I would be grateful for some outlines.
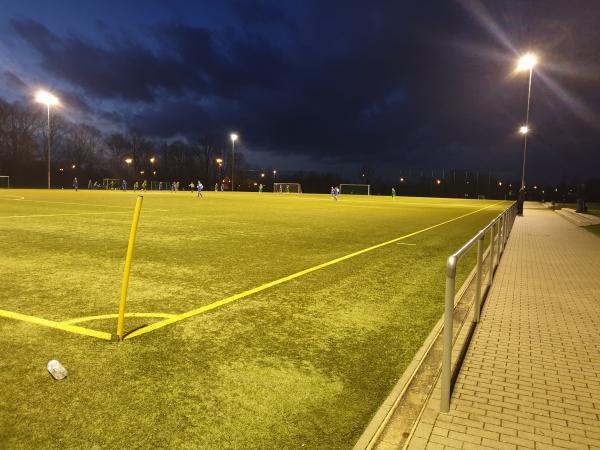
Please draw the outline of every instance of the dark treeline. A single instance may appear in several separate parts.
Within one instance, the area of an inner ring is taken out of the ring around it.
[[[181,188],[200,179],[208,190],[216,184],[221,185],[227,190],[231,190],[231,145],[226,136],[205,136],[193,142],[181,139],[160,140],[147,138],[134,130],[107,135],[91,125],[74,123],[66,119],[57,111],[52,111],[50,132],[52,188],[70,187],[75,176],[79,179],[80,186],[85,187],[90,179],[101,183],[105,178],[127,180],[130,187],[134,181],[161,182],[179,181]],[[515,199],[518,191],[518,180],[508,180],[489,172],[476,172],[454,169],[433,171],[399,170],[396,178],[378,177],[372,167],[365,167],[354,177],[343,177],[338,174],[295,171],[276,171],[271,167],[252,167],[245,161],[243,151],[235,151],[234,178],[237,190],[257,190],[261,183],[266,190],[272,190],[274,182],[301,182],[303,192],[329,193],[330,187],[342,183],[362,183],[371,185],[371,193],[375,195],[389,195],[393,186],[398,195],[435,196],[463,198],[484,198]],[[10,103],[0,99],[0,175],[9,175],[12,187],[45,187],[47,182],[48,119],[44,109],[36,105]],[[580,190],[580,180],[563,180],[555,185],[529,186],[528,197],[537,200],[572,202]],[[585,190],[588,200],[600,201],[600,180],[587,180]]]

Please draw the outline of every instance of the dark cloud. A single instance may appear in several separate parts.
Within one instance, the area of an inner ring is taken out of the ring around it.
[[[96,97],[134,101],[153,101],[161,89],[177,92],[200,88],[205,84],[195,69],[171,57],[158,55],[148,48],[131,42],[113,42],[113,47],[105,48],[95,42],[85,40],[75,35],[64,37],[52,33],[43,25],[35,21],[11,19],[10,23],[16,33],[38,51],[41,59],[41,64],[47,71],[84,89],[88,95]]]
[[[28,88],[27,83],[22,80],[19,76],[14,73],[10,71],[4,71],[1,77],[2,81],[9,89],[22,92],[26,92]]]

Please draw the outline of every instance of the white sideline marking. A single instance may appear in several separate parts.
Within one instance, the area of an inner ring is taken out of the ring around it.
[[[400,242],[396,244],[399,245],[414,246],[418,245],[417,244],[413,243],[406,243]]]
[[[85,203],[73,202],[51,201],[37,200],[25,199],[25,197],[14,197],[10,198],[6,197],[0,197],[0,200],[22,201],[29,202],[39,203],[60,204],[70,205],[85,206],[90,206],[107,207],[125,209],[130,210],[133,208],[130,206],[124,206],[105,204],[97,204]],[[166,212],[169,210],[161,209],[157,209],[152,208],[148,209],[144,209],[144,211],[155,211]]]
[[[21,218],[49,217],[68,216],[72,216],[95,215],[101,215],[122,214],[126,214],[130,211],[112,211],[110,212],[98,212],[76,213],[66,213],[48,214],[24,215],[0,216],[0,219]]]

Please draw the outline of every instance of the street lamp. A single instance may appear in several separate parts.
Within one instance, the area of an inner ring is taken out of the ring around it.
[[[221,171],[222,167],[223,159],[219,157],[219,158],[216,159],[217,167],[218,168],[217,181],[217,183],[220,178],[221,180]]]
[[[522,172],[521,189],[524,189],[525,185],[525,174],[526,160],[527,142],[527,138],[529,131],[529,120],[530,108],[531,92],[533,68],[535,67],[538,61],[536,55],[532,53],[527,53],[520,58],[517,65],[517,71],[529,71],[528,93],[525,125],[520,128],[520,132],[524,137],[523,163]]]
[[[234,181],[234,169],[235,149],[235,143],[238,138],[238,136],[236,133],[232,133],[231,132],[230,137],[232,144],[232,162],[231,167],[232,173],[231,180],[232,184],[231,188],[232,192],[233,192],[235,188]]]
[[[127,165],[127,177],[129,178],[131,177],[131,173],[130,168],[133,161],[133,159],[131,158],[127,158],[124,160]]]
[[[47,91],[41,90],[37,92],[35,99],[36,102],[44,104],[47,106],[48,128],[48,141],[47,158],[48,162],[47,175],[48,189],[52,188],[51,187],[51,139],[50,116],[50,106],[55,106],[59,104],[59,99]]]

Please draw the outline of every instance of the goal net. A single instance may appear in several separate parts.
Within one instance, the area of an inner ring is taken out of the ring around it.
[[[7,176],[0,175],[0,189],[6,189],[10,188],[10,178],[11,177]]]
[[[120,189],[121,187],[122,180],[118,179],[116,179],[104,178],[102,182],[102,188],[106,190]]]
[[[302,193],[302,191],[300,183],[274,183],[274,192],[291,193]]]
[[[340,194],[361,195],[370,195],[370,184],[340,184],[339,186],[340,190]]]

